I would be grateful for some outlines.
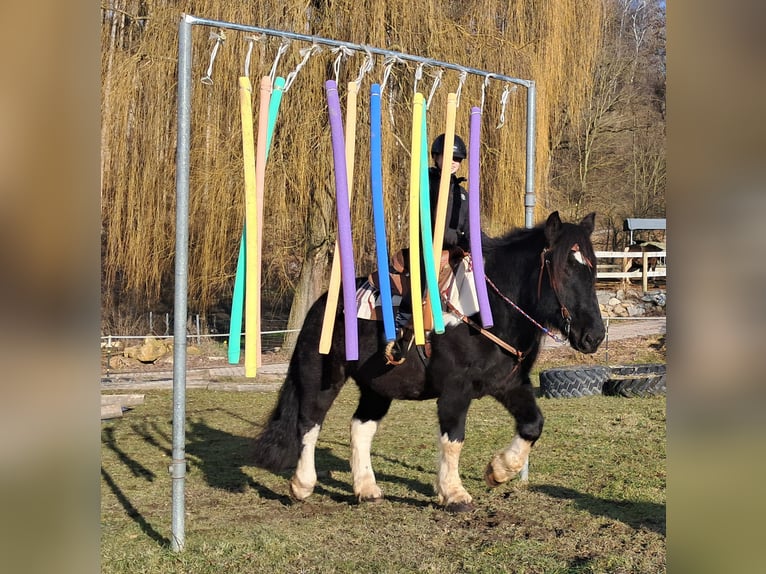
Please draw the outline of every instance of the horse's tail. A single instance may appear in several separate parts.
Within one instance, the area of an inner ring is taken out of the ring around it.
[[[277,403],[260,435],[255,439],[253,454],[253,463],[257,466],[275,472],[281,471],[295,466],[300,456],[302,447],[302,438],[299,428],[300,399],[291,364],[280,391]]]
[[[320,425],[326,413],[345,380],[341,365],[329,370],[338,374],[334,381],[324,380],[328,375],[323,372],[322,365],[326,358],[319,354],[318,343],[320,338],[326,297],[322,296],[309,309],[293,350],[285,380],[281,387],[277,402],[262,432],[255,440],[253,456],[255,465],[275,472],[295,467],[301,455],[304,435],[316,425]],[[338,332],[333,345],[342,344],[342,332]]]

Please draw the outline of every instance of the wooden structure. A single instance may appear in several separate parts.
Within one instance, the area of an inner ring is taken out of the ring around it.
[[[629,244],[634,244],[634,239],[633,235],[634,231],[639,231],[666,230],[666,218],[625,218],[623,225],[623,231],[629,232]]]
[[[105,420],[122,417],[125,408],[140,405],[144,403],[144,394],[121,394],[119,395],[101,395],[101,420]]]

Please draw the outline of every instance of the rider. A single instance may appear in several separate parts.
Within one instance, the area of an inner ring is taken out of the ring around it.
[[[450,178],[442,250],[451,250],[459,248],[465,252],[469,252],[469,226],[467,190],[461,185],[467,178],[455,176],[462,162],[467,156],[467,148],[461,137],[455,134],[450,160]],[[398,339],[385,345],[385,353],[388,363],[399,364],[404,361],[406,350],[403,339],[404,329],[410,325],[412,316],[411,297],[404,296],[395,317]],[[444,151],[445,135],[441,134],[433,140],[431,147],[431,155],[434,165],[429,168],[429,186],[432,230],[435,226],[436,212],[442,168],[445,157]],[[406,262],[407,258],[399,254],[400,260]],[[440,253],[434,256],[440,258]]]

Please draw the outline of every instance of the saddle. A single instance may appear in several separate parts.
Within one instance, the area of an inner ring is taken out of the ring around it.
[[[442,252],[440,259],[440,269],[438,279],[438,288],[442,302],[442,315],[446,327],[459,323],[459,319],[444,307],[445,299],[461,313],[471,315],[479,311],[473,275],[471,255],[456,246]],[[393,308],[396,314],[403,300],[410,297],[409,256],[407,248],[396,252],[391,258],[388,273],[388,278],[391,288]],[[366,281],[357,289],[357,317],[362,319],[382,321],[382,304],[379,288],[381,279],[379,269],[368,276]],[[410,322],[401,331],[397,340],[388,344],[385,351],[389,364],[400,364],[404,361],[393,358],[393,344],[398,343],[403,358],[414,342],[414,330]],[[430,314],[427,313],[426,345],[416,347],[421,357],[426,363],[430,355]]]

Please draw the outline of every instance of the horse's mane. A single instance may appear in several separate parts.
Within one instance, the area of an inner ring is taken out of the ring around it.
[[[562,223],[559,233],[559,237],[553,248],[551,256],[552,271],[557,276],[562,273],[571,249],[577,244],[582,255],[591,264],[592,274],[596,274],[596,256],[589,235],[581,225],[569,223]],[[501,236],[495,237],[483,236],[482,241],[483,252],[488,253],[494,250],[518,246],[526,242],[534,242],[538,244],[537,249],[542,249],[539,243],[545,244],[545,223],[541,223],[531,228],[513,228]]]
[[[512,228],[503,235],[496,237],[482,236],[482,244],[483,250],[488,251],[511,246],[523,242],[528,241],[531,237],[540,235],[542,237],[543,224],[539,224],[532,228]]]

